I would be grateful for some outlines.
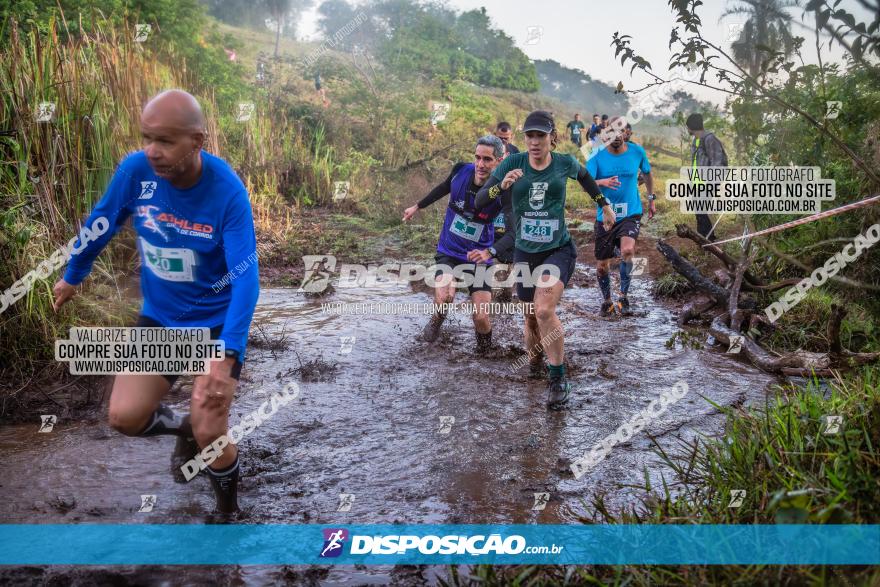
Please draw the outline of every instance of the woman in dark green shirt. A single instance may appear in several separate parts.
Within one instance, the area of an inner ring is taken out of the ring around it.
[[[614,213],[597,185],[613,185],[613,177],[598,183],[573,156],[554,153],[558,138],[555,122],[551,114],[536,110],[527,117],[523,129],[526,139],[526,151],[508,156],[496,169],[478,193],[475,204],[478,211],[510,188],[516,226],[514,260],[518,277],[517,291],[520,301],[533,304],[525,312],[525,341],[527,352],[539,359],[531,362],[533,373],[541,367],[540,350],[546,351],[550,376],[548,402],[550,408],[560,408],[568,399],[570,386],[565,377],[563,331],[556,310],[564,288],[574,271],[577,251],[567,230],[564,215],[567,178],[576,179],[603,209],[605,222],[613,227]],[[536,285],[541,291],[535,296]]]

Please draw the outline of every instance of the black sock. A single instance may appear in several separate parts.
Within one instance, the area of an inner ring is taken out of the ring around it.
[[[219,513],[231,513],[238,510],[237,497],[237,492],[240,468],[239,465],[239,457],[237,454],[235,460],[228,468],[217,471],[210,467],[208,467],[207,471],[216,496],[216,508]]]
[[[149,422],[139,436],[176,435],[174,436],[188,437],[192,436],[192,430],[188,418],[174,412],[171,408],[164,404],[160,404],[156,411],[152,414]]]

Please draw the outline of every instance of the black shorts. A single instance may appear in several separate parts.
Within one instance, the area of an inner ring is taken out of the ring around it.
[[[571,142],[580,147],[582,146],[582,140],[580,136],[576,137],[571,137]]]
[[[447,265],[453,269],[460,265],[474,265],[474,268],[463,270],[461,273],[475,276],[476,266],[469,261],[462,261],[447,255],[441,254],[435,255],[435,264],[440,265]],[[484,272],[483,284],[467,286],[469,293],[472,294],[477,291],[484,291],[491,292],[492,288],[488,281],[487,276]],[[443,274],[448,272],[438,267],[435,273],[435,279]]]
[[[614,248],[620,246],[621,237],[626,236],[637,240],[640,230],[640,225],[641,215],[635,215],[626,217],[616,222],[610,231],[606,231],[602,222],[597,221],[595,227],[595,256],[597,260],[605,260],[614,258]]]
[[[161,323],[147,316],[140,315],[134,327],[165,327]],[[243,364],[237,360],[233,366],[230,374],[234,379],[239,380]],[[223,325],[211,328],[210,335],[212,340],[216,340],[222,332]],[[161,376],[168,381],[171,387],[181,375],[174,375],[164,374]]]
[[[537,253],[531,253],[515,249],[514,254],[514,263],[520,263],[527,264],[529,269],[529,275],[540,265],[552,265],[558,267],[560,275],[559,279],[566,286],[574,272],[577,256],[577,251],[573,241],[569,239],[568,243],[557,248]],[[517,283],[517,297],[524,302],[533,302],[536,286],[528,286],[522,283]],[[525,280],[524,272],[520,272],[523,280]],[[536,281],[539,276],[534,275]]]

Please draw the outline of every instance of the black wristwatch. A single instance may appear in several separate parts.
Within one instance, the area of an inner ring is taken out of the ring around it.
[[[232,358],[238,361],[240,357],[240,355],[239,351],[231,349],[226,349],[225,352],[225,357],[228,358]]]
[[[493,247],[489,247],[488,250],[492,258],[498,257],[497,256],[497,250]]]
[[[647,197],[648,200],[651,201],[655,201],[656,199],[656,195],[654,194],[649,194]]]

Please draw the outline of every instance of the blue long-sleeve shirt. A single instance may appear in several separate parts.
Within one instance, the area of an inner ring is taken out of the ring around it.
[[[201,150],[202,174],[196,185],[186,189],[178,189],[154,173],[143,151],[128,155],[119,165],[104,195],[84,224],[90,228],[98,217],[106,217],[111,228],[70,259],[64,280],[73,285],[81,283],[90,272],[95,259],[130,216],[136,233],[141,260],[140,280],[143,297],[142,314],[167,327],[223,327],[220,339],[224,341],[227,349],[238,351],[244,360],[249,328],[259,293],[259,279],[253,218],[247,190],[232,168],[220,158]]]

